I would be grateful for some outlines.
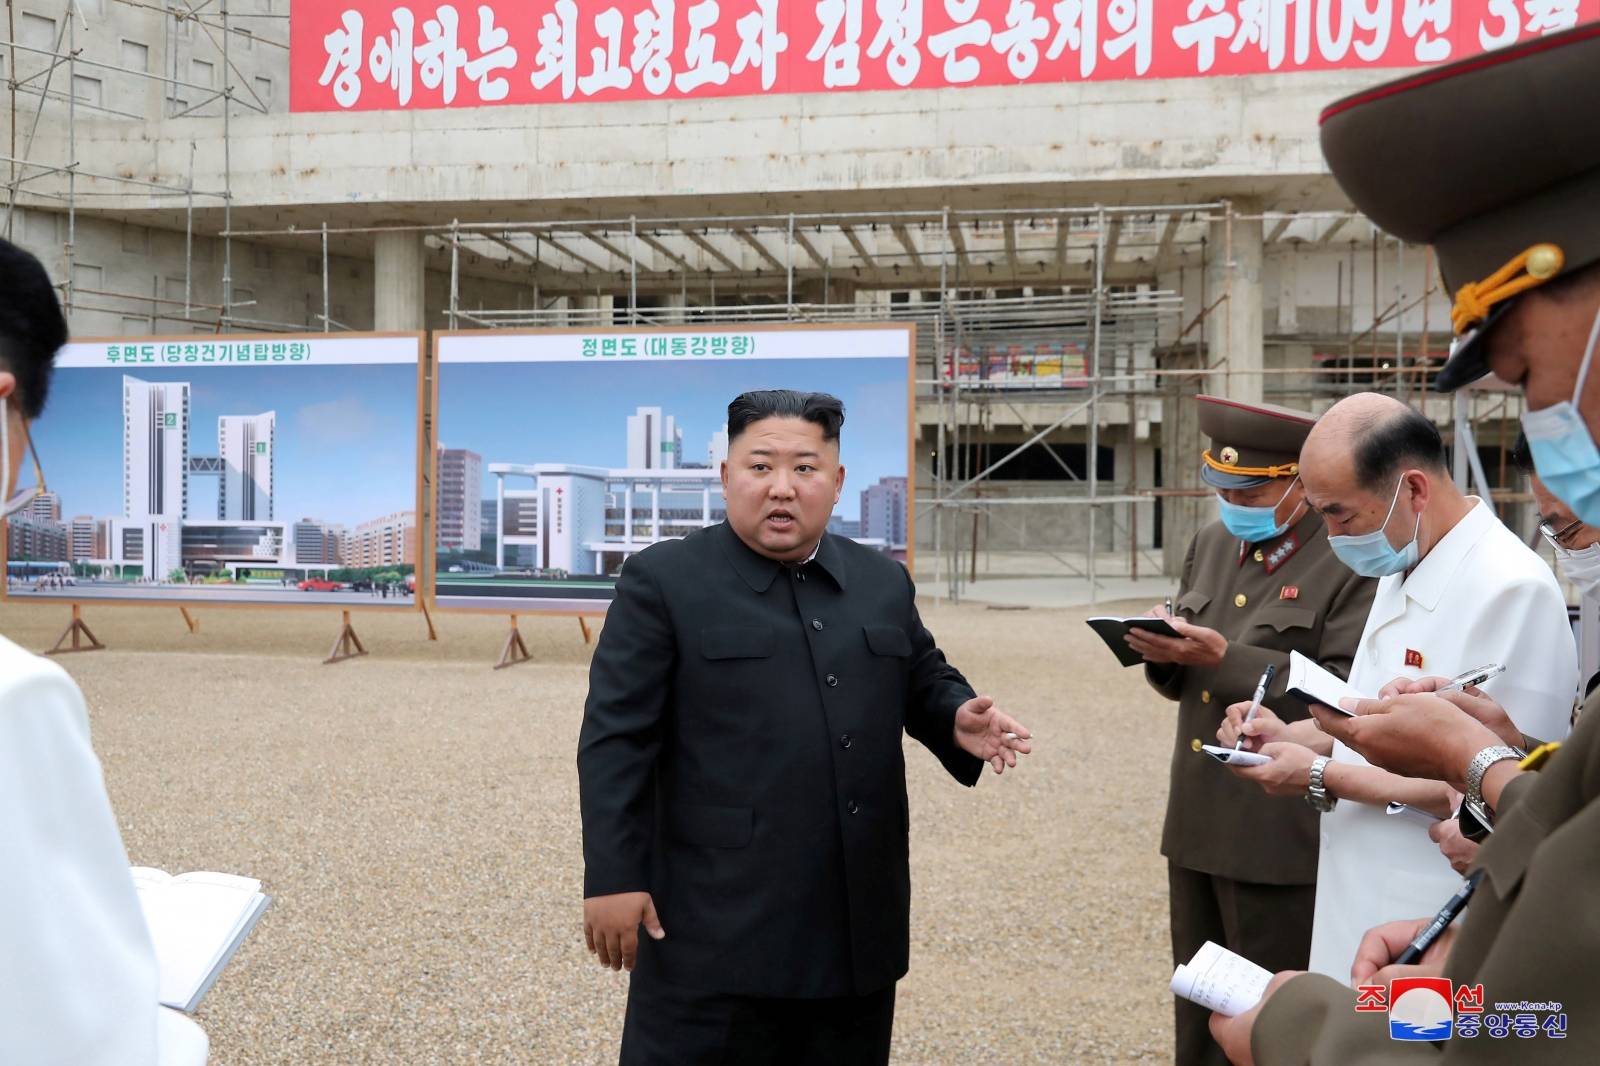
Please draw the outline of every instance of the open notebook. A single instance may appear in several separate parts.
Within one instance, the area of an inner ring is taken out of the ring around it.
[[[205,871],[172,876],[154,868],[132,867],[131,873],[153,942],[159,968],[159,1001],[164,1005],[192,1014],[271,900],[261,892],[259,880]]]

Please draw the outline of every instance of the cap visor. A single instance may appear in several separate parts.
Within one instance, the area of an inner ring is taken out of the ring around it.
[[[1248,489],[1268,483],[1272,478],[1263,476],[1241,475],[1220,471],[1208,465],[1202,465],[1200,476],[1207,484],[1219,489]]]
[[[1435,376],[1432,387],[1435,392],[1452,392],[1489,374],[1487,359],[1488,351],[1485,340],[1491,329],[1516,301],[1511,299],[1493,308],[1483,323],[1457,342],[1448,360]]]

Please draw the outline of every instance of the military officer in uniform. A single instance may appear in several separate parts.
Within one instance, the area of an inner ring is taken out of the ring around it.
[[[1277,668],[1267,698],[1294,718],[1304,718],[1306,708],[1283,696],[1289,653],[1295,650],[1346,676],[1375,592],[1376,582],[1353,573],[1332,554],[1322,519],[1306,504],[1297,473],[1298,452],[1316,419],[1310,413],[1201,395],[1199,427],[1212,444],[1202,454],[1201,478],[1217,491],[1222,520],[1200,529],[1189,546],[1172,620],[1180,639],[1133,631],[1126,639],[1146,660],[1147,679],[1159,693],[1180,703],[1161,851],[1168,860],[1174,962],[1186,962],[1209,939],[1273,969],[1305,967],[1311,937],[1318,849],[1318,814],[1302,801],[1267,796],[1193,749],[1198,737],[1210,743],[1230,704],[1250,699],[1269,663]],[[1176,999],[1176,1062],[1181,1066],[1225,1061],[1207,1027],[1208,1013],[1190,1002]]]
[[[986,761],[999,773],[1030,750],[1028,731],[974,690],[945,658],[920,620],[907,568],[891,557],[825,531],[846,475],[839,458],[843,405],[825,394],[775,390],[743,394],[728,407],[729,454],[722,469],[728,521],[645,549],[624,564],[594,657],[578,752],[584,860],[585,934],[602,963],[632,971],[620,1059],[639,1066],[881,1066],[888,1061],[896,984],[908,965],[910,885],[903,736],[916,738],[960,784],[975,785]]]
[[[1377,87],[1329,106],[1322,116],[1322,143],[1334,175],[1359,209],[1399,238],[1432,244],[1455,303],[1456,344],[1434,387],[1447,392],[1490,372],[1525,395],[1523,423],[1539,478],[1583,523],[1600,524],[1600,351],[1600,145],[1592,110],[1570,107],[1600,97],[1600,24],[1589,24]],[[1459,789],[1485,840],[1472,865],[1483,875],[1464,917],[1414,966],[1388,965],[1431,916],[1379,926],[1363,942],[1351,978],[1381,984],[1402,976],[1438,976],[1481,993],[1486,1012],[1498,1002],[1560,1002],[1560,1012],[1535,1012],[1533,1033],[1499,1036],[1485,1028],[1440,1042],[1392,1040],[1385,1013],[1357,1013],[1353,988],[1319,975],[1279,973],[1259,1006],[1233,1019],[1213,1016],[1213,1030],[1237,1066],[1404,1066],[1423,1063],[1600,1062],[1600,925],[1592,917],[1600,908],[1600,694],[1589,695],[1570,737],[1551,755],[1547,746],[1524,759],[1517,736],[1488,727],[1504,717],[1469,695],[1412,692],[1385,700],[1356,702],[1354,718],[1317,710],[1322,728],[1392,772],[1444,781]]]

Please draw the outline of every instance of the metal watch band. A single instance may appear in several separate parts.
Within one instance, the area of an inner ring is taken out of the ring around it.
[[[1497,745],[1484,748],[1475,755],[1468,766],[1465,777],[1467,789],[1463,803],[1469,806],[1481,820],[1489,810],[1482,797],[1482,780],[1489,767],[1496,763],[1510,759],[1520,760],[1526,757],[1525,753],[1516,748],[1503,745]]]
[[[1329,756],[1318,756],[1311,765],[1308,775],[1308,788],[1305,800],[1314,809],[1322,813],[1331,812],[1338,800],[1330,794],[1326,788],[1324,778],[1325,768],[1331,760]]]

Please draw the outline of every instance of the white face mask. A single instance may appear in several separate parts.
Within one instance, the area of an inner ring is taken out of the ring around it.
[[[1557,565],[1561,572],[1581,596],[1600,596],[1600,543],[1580,549],[1572,550],[1559,545],[1554,546]]]

